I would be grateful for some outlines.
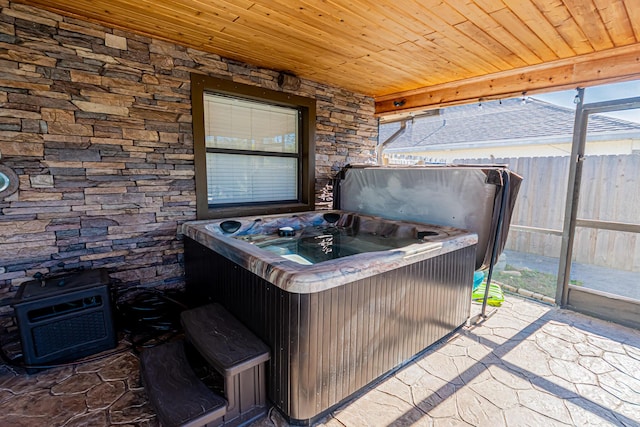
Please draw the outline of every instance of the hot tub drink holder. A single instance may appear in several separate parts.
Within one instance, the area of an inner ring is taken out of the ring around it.
[[[265,366],[270,357],[269,348],[233,316],[219,304],[210,304],[182,312],[181,320],[188,342],[175,341],[145,350],[141,355],[141,375],[150,401],[163,427],[187,426],[192,427],[204,426],[209,427],[246,425],[265,415],[267,411]],[[188,356],[188,346],[192,346],[213,369],[223,377],[223,398],[202,382],[191,367]]]

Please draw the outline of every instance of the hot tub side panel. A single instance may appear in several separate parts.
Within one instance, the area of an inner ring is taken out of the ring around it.
[[[475,256],[475,245],[342,286],[311,294],[293,294],[280,289],[189,238],[185,238],[187,289],[199,302],[215,301],[221,303],[270,346],[272,351],[268,375],[268,397],[294,423],[306,424],[374,380],[445,336],[464,323],[469,315]]]

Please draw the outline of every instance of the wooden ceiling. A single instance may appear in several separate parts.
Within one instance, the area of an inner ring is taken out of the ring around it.
[[[560,89],[633,79],[640,76],[640,0],[245,0],[18,0],[23,3],[193,47],[266,68],[289,71],[301,77],[341,87],[376,97],[376,112],[381,115],[473,101]]]

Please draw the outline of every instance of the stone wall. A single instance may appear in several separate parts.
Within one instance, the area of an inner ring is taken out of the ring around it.
[[[208,53],[66,17],[5,0],[0,1],[0,163],[13,169],[20,178],[19,191],[0,202],[0,296],[5,296],[37,272],[47,273],[65,267],[108,267],[112,276],[131,286],[178,286],[183,283],[182,246],[176,231],[181,222],[195,219],[195,186],[189,75],[193,71],[278,90],[277,71],[257,68]],[[297,94],[317,98],[316,181],[319,199],[326,203],[327,180],[344,164],[372,160],[377,131],[373,99],[340,89],[304,80]]]

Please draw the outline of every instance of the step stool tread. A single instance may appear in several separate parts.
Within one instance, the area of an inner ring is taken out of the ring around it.
[[[185,351],[183,341],[175,341],[144,350],[140,357],[142,378],[151,402],[163,427],[186,426],[203,426],[220,418],[226,413],[227,400],[212,392],[196,375],[190,367]]]
[[[186,335],[190,341],[207,361],[224,376],[231,376],[269,360],[269,347],[223,307],[219,304],[214,303],[181,312],[181,320]]]

